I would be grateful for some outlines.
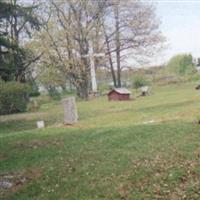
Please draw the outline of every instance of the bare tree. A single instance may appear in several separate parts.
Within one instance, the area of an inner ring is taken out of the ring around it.
[[[78,96],[86,100],[88,97],[90,85],[90,64],[88,58],[84,55],[87,55],[89,51],[89,41],[98,41],[99,34],[98,27],[98,21],[102,18],[102,14],[106,6],[104,1],[94,1],[90,0],[86,1],[77,0],[61,1],[57,1],[51,0],[50,2],[49,19],[47,25],[44,30],[45,34],[47,37],[49,48],[46,54],[52,55],[57,56],[57,64],[66,76],[70,81],[76,88]],[[99,47],[95,44],[95,48]]]
[[[113,0],[108,8],[108,13],[105,19],[104,27],[105,39],[105,43],[107,47],[107,53],[109,60],[114,86],[121,87],[121,71],[123,67],[123,63],[124,59],[127,59],[127,55],[135,60],[135,62],[141,63],[147,61],[149,57],[153,57],[158,51],[159,48],[161,50],[164,39],[159,29],[159,22],[156,18],[153,5],[147,2],[127,0],[128,1],[117,0]],[[114,67],[115,67],[117,74],[115,75]]]
[[[40,40],[43,44],[42,47],[45,54],[43,58],[45,62],[49,62],[65,75],[68,80],[75,86],[78,96],[84,99],[88,98],[90,87],[90,62],[87,56],[89,51],[89,43],[92,41],[95,53],[104,51],[107,56],[106,65],[109,64],[112,77],[115,87],[121,87],[121,72],[125,65],[125,61],[130,57],[140,63],[148,60],[148,58],[153,56],[162,46],[164,39],[159,29],[159,22],[156,18],[154,12],[154,6],[147,2],[127,0],[126,1],[118,0],[105,0],[97,1],[89,0],[85,1],[79,0],[70,0],[66,1],[62,0],[58,1],[54,0],[49,0],[48,4],[47,14],[45,18],[48,22],[40,36]],[[98,64],[99,61],[97,57],[94,64]]]

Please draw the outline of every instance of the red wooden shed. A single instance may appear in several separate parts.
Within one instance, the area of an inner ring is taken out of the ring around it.
[[[107,95],[108,95],[108,100],[111,101],[111,100],[115,101],[119,101],[130,100],[130,96],[131,92],[125,88],[116,88],[112,89]]]

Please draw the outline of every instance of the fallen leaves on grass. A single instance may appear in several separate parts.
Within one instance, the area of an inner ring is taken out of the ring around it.
[[[6,188],[7,187],[0,187],[0,195],[2,196],[6,196],[14,193],[27,184],[33,180],[36,179],[41,176],[42,172],[42,169],[38,168],[33,168],[35,169],[28,169],[16,172],[12,172],[1,174],[0,175],[0,182],[3,183],[9,183],[10,186]]]
[[[187,158],[175,149],[173,149],[172,154],[165,156],[158,155],[153,158],[146,158],[139,160],[133,160],[133,167],[127,171],[122,175],[118,176],[117,181],[119,184],[116,189],[116,191],[119,195],[121,199],[129,199],[131,193],[140,193],[141,197],[145,199],[173,200],[182,199],[189,199],[196,200],[200,199],[200,168],[199,153],[195,153],[192,159]]]

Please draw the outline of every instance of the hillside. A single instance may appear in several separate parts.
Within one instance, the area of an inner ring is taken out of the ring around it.
[[[133,100],[126,102],[108,102],[106,96],[86,102],[78,101],[78,107],[80,119],[78,124],[74,126],[66,126],[62,125],[63,110],[59,102],[51,102],[43,104],[38,112],[4,116],[0,117],[0,162],[0,181],[7,179],[14,185],[9,189],[0,189],[0,199],[15,200],[74,199],[88,200],[133,199],[200,199],[200,163],[199,159],[200,153],[200,128],[197,122],[200,118],[200,93],[194,89],[196,83],[173,85],[152,88],[152,94],[146,97],[136,98],[133,90]],[[39,130],[35,128],[36,120],[44,119],[47,127]]]

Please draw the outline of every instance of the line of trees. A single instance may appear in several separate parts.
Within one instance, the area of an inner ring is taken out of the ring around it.
[[[38,5],[36,1],[30,1],[28,5],[16,0],[0,1],[0,78],[6,81],[13,80],[26,83],[33,71],[36,78],[49,89],[59,85],[64,89],[67,81],[76,88],[77,95],[83,99],[87,99],[90,91],[90,62],[87,56],[89,51],[89,43],[92,43],[95,53],[104,52],[106,56],[105,58],[95,58],[95,62],[96,66],[104,66],[110,71],[113,81],[115,87],[121,87],[121,72],[126,65],[127,57],[133,58],[135,62],[144,63],[161,49],[164,39],[159,29],[159,20],[156,18],[154,5],[148,2],[127,0],[104,0],[98,1],[88,0],[84,1],[80,0],[48,0]]]

